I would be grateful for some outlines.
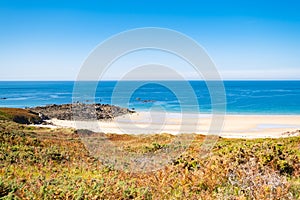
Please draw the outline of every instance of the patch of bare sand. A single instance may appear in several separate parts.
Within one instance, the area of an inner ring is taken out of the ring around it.
[[[78,129],[88,129],[97,132],[124,134],[149,134],[160,133],[179,134],[183,133],[212,134],[217,134],[222,137],[229,138],[274,138],[291,136],[299,134],[300,126],[300,115],[225,115],[223,123],[219,123],[217,120],[213,127],[212,122],[213,116],[205,114],[189,114],[173,113],[151,112],[141,112],[132,114],[118,117],[109,121],[72,121],[52,119],[51,122],[55,125],[61,127],[70,127]],[[220,133],[216,127],[219,127]]]

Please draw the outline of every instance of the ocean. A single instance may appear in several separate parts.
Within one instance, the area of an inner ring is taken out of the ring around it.
[[[120,82],[116,81],[84,82],[81,86],[80,91],[73,89],[75,82],[71,81],[0,81],[0,107],[10,107],[21,108],[48,105],[51,104],[62,104],[76,102],[113,104],[139,111],[146,111],[150,109],[158,111],[177,112],[190,112],[211,113],[214,107],[211,95],[211,91],[218,92],[219,88],[209,89],[205,81],[190,81],[186,82],[178,81],[122,81]],[[300,115],[300,81],[224,81],[225,96],[226,102],[217,102],[225,104],[227,114],[259,114],[266,115],[271,114],[296,115]],[[93,93],[89,92],[89,88],[93,85],[97,85]]]

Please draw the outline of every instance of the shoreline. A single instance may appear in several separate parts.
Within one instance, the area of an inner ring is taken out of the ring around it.
[[[300,135],[300,115],[234,115],[230,114],[224,116],[223,124],[217,124],[222,131],[218,132],[214,130],[209,131],[212,120],[212,114],[170,113],[166,113],[153,111],[151,112],[140,112],[119,116],[108,121],[80,121],[62,120],[52,119],[47,121],[58,127],[82,129],[86,129],[97,132],[120,134],[132,134],[136,135],[145,134],[155,134],[166,133],[174,135],[187,133],[186,134],[192,133],[207,135],[208,133],[226,138],[274,138],[294,136]],[[221,117],[219,114],[217,117]]]
[[[223,113],[226,115],[239,115],[246,116],[250,115],[250,116],[254,115],[255,116],[300,116],[300,112],[288,113],[275,113],[257,112],[237,112],[227,111]],[[213,112],[209,112],[203,111],[201,112],[185,111],[186,114],[197,115],[211,115],[212,113]],[[149,112],[162,113],[179,114],[182,112],[180,111],[167,111],[165,112],[161,111],[153,110]],[[149,111],[146,109],[136,109],[133,111],[136,111],[138,113],[144,113]],[[217,111],[216,114],[218,114]]]

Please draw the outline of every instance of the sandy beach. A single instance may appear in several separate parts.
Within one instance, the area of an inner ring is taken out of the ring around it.
[[[298,135],[300,127],[300,115],[225,115],[223,123],[217,121],[214,126],[211,126],[213,117],[223,117],[221,116],[214,116],[206,114],[187,114],[173,113],[151,112],[139,112],[133,114],[121,116],[109,121],[79,121],[61,120],[53,119],[49,121],[58,127],[70,127],[78,129],[88,129],[97,132],[124,134],[150,134],[159,133],[180,134],[185,133],[208,134],[215,134],[227,138],[274,138]]]

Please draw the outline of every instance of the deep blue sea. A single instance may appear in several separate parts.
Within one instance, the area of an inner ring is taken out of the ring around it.
[[[114,81],[90,82],[86,82],[80,86],[80,90],[73,90],[74,82],[70,81],[0,81],[0,107],[14,107],[21,108],[39,106],[53,104],[61,104],[79,101],[89,103],[93,102],[100,103],[116,104],[128,108],[133,108],[138,111],[143,111],[151,109],[156,110],[165,110],[169,112],[178,112],[182,111],[207,113],[211,113],[214,107],[211,95],[213,91],[217,93],[223,91],[219,88],[208,89],[206,82],[202,81],[191,81],[187,82],[175,81],[153,82],[127,81],[120,82]],[[226,107],[226,112],[232,114],[300,114],[300,81],[224,81],[226,102],[216,102],[221,104],[224,103]],[[88,92],[93,85],[97,86],[93,92]]]

